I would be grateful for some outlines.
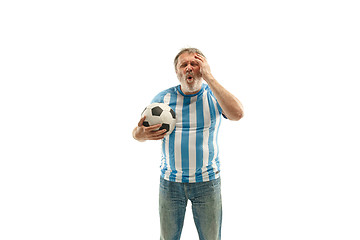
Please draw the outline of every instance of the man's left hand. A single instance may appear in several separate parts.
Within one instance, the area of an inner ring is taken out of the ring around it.
[[[202,78],[207,82],[214,77],[212,75],[211,72],[210,67],[205,57],[204,57],[199,54],[195,54],[195,60],[199,63],[200,69],[200,73],[202,74]]]

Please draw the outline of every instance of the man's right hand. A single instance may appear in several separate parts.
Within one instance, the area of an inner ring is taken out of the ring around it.
[[[159,140],[165,137],[166,131],[166,129],[159,130],[155,130],[161,127],[161,124],[159,124],[147,127],[143,126],[143,122],[145,121],[146,116],[145,116],[140,119],[140,120],[137,127],[133,130],[133,135],[134,139],[135,139],[142,142],[148,140]]]

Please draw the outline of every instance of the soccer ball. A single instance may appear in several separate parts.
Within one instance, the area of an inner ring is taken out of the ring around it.
[[[153,125],[162,124],[162,125],[158,130],[166,129],[167,131],[166,135],[168,135],[174,130],[176,121],[176,117],[175,113],[172,108],[168,105],[163,103],[153,103],[148,106],[145,109],[142,113],[141,117],[147,116],[144,122],[143,123],[144,126],[148,127]]]

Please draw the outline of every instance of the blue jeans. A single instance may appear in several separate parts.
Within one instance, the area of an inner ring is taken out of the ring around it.
[[[186,208],[188,200],[190,200],[192,204],[192,209],[194,221],[199,235],[200,240],[221,240],[221,234],[222,212],[221,187],[221,183],[220,178],[211,181],[198,183],[180,183],[167,181],[160,176],[159,205],[160,223],[161,233],[160,240],[179,240],[181,235],[184,221]]]

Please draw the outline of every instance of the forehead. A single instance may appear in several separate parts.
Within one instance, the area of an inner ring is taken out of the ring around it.
[[[178,59],[178,63],[184,62],[191,61],[195,59],[195,53],[193,53],[185,52],[181,54]]]

